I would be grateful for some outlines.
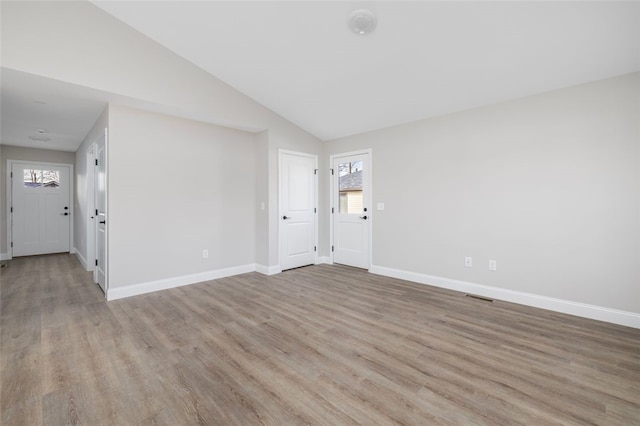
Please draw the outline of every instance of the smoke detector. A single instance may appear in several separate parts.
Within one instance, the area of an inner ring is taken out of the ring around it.
[[[376,27],[377,23],[377,19],[375,14],[369,10],[363,9],[359,9],[351,12],[348,24],[350,29],[355,33],[361,35],[367,35],[374,31]]]

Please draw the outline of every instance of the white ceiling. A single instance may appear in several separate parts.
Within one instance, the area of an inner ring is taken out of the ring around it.
[[[489,104],[640,70],[640,3],[635,2],[408,2],[290,1],[286,2],[206,1],[183,2],[175,1],[97,1],[96,5],[318,137],[325,140]],[[346,27],[349,12],[364,6],[377,13],[378,27],[373,34],[366,36],[355,35]]]
[[[138,2],[100,2],[96,5],[320,138],[326,140],[480,106],[640,70],[640,2],[396,2],[339,2],[203,1],[187,2],[150,0]],[[105,106],[114,101],[176,115],[183,112],[3,68],[1,82],[1,144],[75,151]],[[346,21],[351,10],[366,7],[378,14],[378,27],[373,34],[361,37],[350,32]],[[45,129],[51,141],[38,143],[28,136],[38,136],[37,129]]]
[[[81,87],[8,69],[2,67],[0,83],[0,116],[1,144],[34,148],[67,151],[76,151],[79,146],[111,98],[106,94]],[[48,138],[50,141],[34,141],[30,137]],[[38,130],[46,132],[38,134]]]

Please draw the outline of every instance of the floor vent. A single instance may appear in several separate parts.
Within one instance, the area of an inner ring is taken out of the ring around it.
[[[494,302],[494,299],[477,295],[469,294],[465,294],[465,297],[467,297],[484,301],[489,302]]]

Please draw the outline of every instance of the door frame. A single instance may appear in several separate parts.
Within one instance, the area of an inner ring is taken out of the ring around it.
[[[369,246],[368,248],[369,266],[368,270],[370,270],[373,264],[373,231],[374,211],[373,206],[374,202],[373,195],[373,157],[371,148],[334,154],[330,155],[329,162],[329,168],[331,172],[329,175],[329,198],[330,208],[329,212],[330,216],[329,227],[330,236],[329,241],[329,263],[334,264],[334,251],[330,248],[334,246],[334,212],[338,207],[339,201],[337,197],[338,190],[337,185],[338,181],[337,174],[334,174],[333,166],[335,159],[343,157],[362,155],[368,155],[368,166],[369,170],[365,183],[369,190],[369,201],[371,205],[369,208],[369,219],[366,224],[369,234]]]
[[[281,175],[282,171],[283,155],[288,154],[312,158],[314,159],[315,169],[316,170],[314,182],[315,188],[315,195],[314,200],[316,207],[316,212],[314,216],[315,235],[314,236],[316,249],[318,246],[319,233],[318,226],[318,211],[317,211],[319,191],[318,178],[318,155],[314,154],[283,149],[278,149],[278,214],[277,218],[278,228],[278,272],[282,272],[283,246],[283,227],[280,218],[283,215],[281,202],[282,200],[282,184]],[[319,264],[318,250],[316,250],[314,257],[314,264]]]
[[[92,272],[93,282],[97,281],[95,264],[96,254],[95,203],[96,194],[95,187],[96,168],[95,164],[97,146],[93,142],[85,152],[86,166],[86,191],[85,195],[87,216],[85,229],[86,237],[85,245],[86,249],[86,270]]]
[[[32,164],[42,166],[48,166],[61,167],[59,166],[69,167],[69,211],[70,215],[69,238],[69,253],[75,253],[74,240],[74,231],[75,213],[74,209],[75,203],[74,164],[23,160],[7,159],[6,172],[6,216],[7,220],[6,227],[6,239],[7,255],[5,260],[11,260],[13,256],[12,238],[13,232],[12,226],[13,222],[13,214],[11,210],[13,205],[12,170],[14,164]]]
[[[98,158],[99,146],[102,142],[104,145],[104,211],[105,216],[104,237],[104,287],[103,291],[106,300],[109,300],[109,216],[109,128],[105,127],[103,132],[98,135],[92,144],[96,161]],[[99,226],[97,213],[95,216],[93,232],[94,232],[94,240],[95,260],[97,260],[98,252],[98,238]],[[97,188],[98,182],[98,167],[94,162],[94,205],[97,210],[99,192]],[[94,281],[99,287],[98,269],[94,265]]]

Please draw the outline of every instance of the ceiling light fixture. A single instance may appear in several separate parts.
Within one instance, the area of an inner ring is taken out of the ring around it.
[[[377,23],[377,19],[375,14],[369,10],[363,9],[359,9],[351,12],[348,24],[350,29],[355,33],[361,35],[367,35],[374,31],[376,27]]]
[[[42,142],[46,142],[52,140],[48,137],[36,136],[29,136],[30,139],[35,141]]]

